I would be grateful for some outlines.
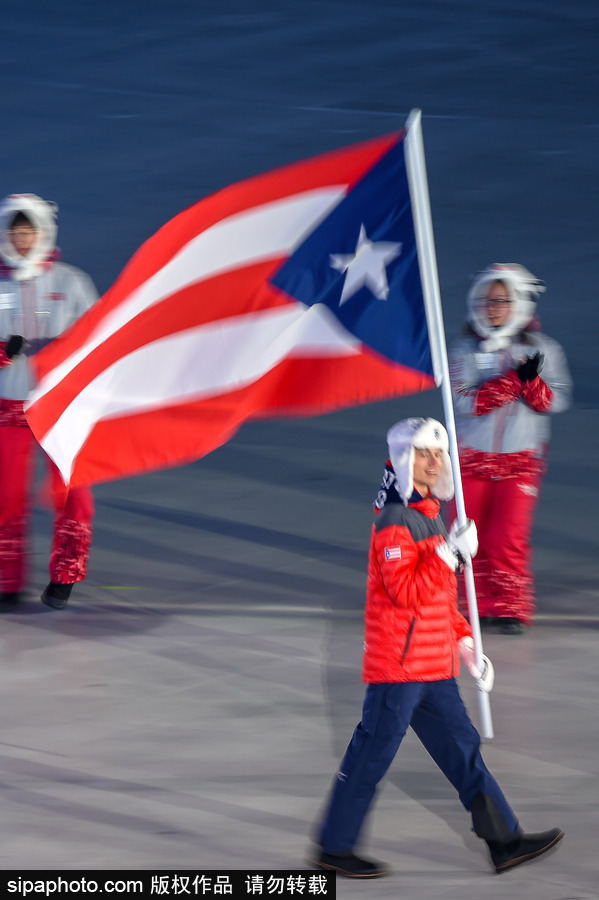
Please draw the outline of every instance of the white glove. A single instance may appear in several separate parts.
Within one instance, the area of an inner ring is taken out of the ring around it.
[[[460,566],[460,560],[458,554],[444,541],[443,541],[437,545],[435,549],[437,554],[449,567],[453,572]]]
[[[489,658],[483,654],[482,659],[483,670],[481,672],[476,664],[474,646],[474,640],[470,637],[464,637],[458,643],[459,652],[463,662],[475,680],[479,689],[488,694],[492,690],[494,683],[494,668]]]
[[[453,521],[447,540],[448,545],[465,561],[475,556],[478,550],[478,540],[477,529],[475,523],[472,519],[468,519],[466,523],[463,527],[459,527],[457,520]]]

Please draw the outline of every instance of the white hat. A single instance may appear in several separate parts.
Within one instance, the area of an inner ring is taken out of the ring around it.
[[[454,494],[454,485],[450,459],[448,435],[443,425],[435,419],[429,418],[413,417],[401,421],[392,426],[387,434],[390,459],[394,469],[397,488],[403,502],[406,507],[414,489],[413,482],[414,448],[427,449],[438,448],[442,450],[442,464],[438,480],[430,492],[441,500],[450,500]]]
[[[511,338],[527,326],[535,314],[538,297],[546,289],[544,283],[523,266],[515,263],[494,263],[478,274],[474,280],[467,296],[468,320],[478,334],[486,339],[484,349],[495,350],[508,345]],[[506,324],[497,328],[490,325],[487,315],[486,297],[489,286],[498,280],[505,284],[512,303],[511,315]]]
[[[14,268],[14,279],[24,280],[37,276],[42,270],[42,263],[50,256],[56,245],[57,227],[56,221],[58,208],[56,204],[46,201],[34,194],[13,194],[6,197],[0,205],[0,254],[8,264]],[[25,258],[17,253],[10,240],[8,232],[15,215],[19,212],[23,213],[38,232],[37,242]]]

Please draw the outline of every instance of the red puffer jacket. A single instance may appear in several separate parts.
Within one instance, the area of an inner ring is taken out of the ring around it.
[[[404,506],[398,503],[387,504],[373,524],[370,548],[365,616],[365,638],[363,664],[363,680],[368,683],[381,683],[433,681],[456,677],[459,673],[459,655],[457,643],[461,638],[472,634],[469,624],[457,609],[457,583],[455,575],[435,552],[436,545],[445,540],[446,531],[440,515],[440,504],[435,498],[429,498]]]

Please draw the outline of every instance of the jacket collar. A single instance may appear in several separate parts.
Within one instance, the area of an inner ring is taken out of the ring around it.
[[[408,503],[408,507],[412,508],[432,519],[436,518],[440,513],[441,505],[439,500],[430,494],[428,498],[423,498],[415,489]]]

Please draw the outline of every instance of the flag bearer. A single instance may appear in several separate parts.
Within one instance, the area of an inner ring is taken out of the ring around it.
[[[447,534],[440,515],[440,501],[453,497],[453,479],[448,450],[448,436],[443,426],[433,419],[411,418],[395,424],[387,434],[390,462],[376,505],[379,512],[372,527],[367,582],[363,676],[367,688],[361,717],[336,775],[317,833],[317,847],[310,860],[314,865],[354,878],[378,877],[388,872],[387,866],[354,852],[378,786],[393,760],[409,726],[456,790],[463,806],[471,813],[473,831],[486,842],[494,869],[500,874],[553,848],[564,835],[558,827],[538,834],[524,834],[512,809],[481,757],[479,735],[469,719],[457,685],[461,657],[483,691],[492,689],[494,674],[490,661],[483,656],[483,672],[477,670],[470,626],[457,609],[456,571],[463,560],[477,554],[476,527],[471,519],[461,531],[455,522]]]

